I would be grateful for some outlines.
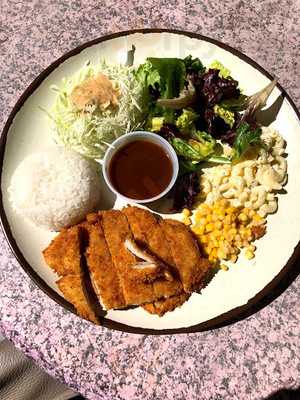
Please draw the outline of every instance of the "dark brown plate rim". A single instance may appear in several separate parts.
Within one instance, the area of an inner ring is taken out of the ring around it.
[[[78,54],[85,49],[99,43],[120,37],[140,33],[146,34],[153,33],[173,33],[209,42],[214,44],[228,51],[249,64],[268,78],[272,80],[272,77],[267,71],[246,55],[230,46],[219,41],[196,33],[172,29],[158,29],[136,29],[127,31],[123,31],[103,36],[85,43],[68,52],[54,62],[39,74],[37,78],[28,86],[15,105],[12,110],[3,129],[0,141],[0,164],[1,172],[0,183],[1,187],[0,196],[0,211],[1,225],[6,238],[14,255],[24,270],[40,289],[44,291],[47,295],[57,303],[66,309],[76,314],[74,307],[54,290],[46,284],[42,278],[38,275],[26,260],[18,246],[11,231],[9,223],[3,206],[2,189],[2,179],[3,165],[7,136],[10,128],[16,115],[26,101],[33,93],[50,73],[56,69],[59,65],[69,58]],[[102,326],[112,329],[130,333],[159,335],[200,332],[220,328],[242,320],[257,312],[269,304],[283,292],[296,278],[300,272],[300,263],[297,263],[300,255],[300,241],[287,263],[276,277],[254,297],[249,300],[247,304],[233,309],[212,319],[189,327],[163,330],[149,329],[129,326],[125,324],[116,322],[106,318],[102,318]],[[300,121],[300,114],[292,100],[285,90],[277,83],[278,88],[291,105]]]

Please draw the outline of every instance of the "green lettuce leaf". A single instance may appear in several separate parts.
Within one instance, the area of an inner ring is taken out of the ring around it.
[[[262,131],[260,127],[252,130],[250,126],[247,122],[242,122],[236,131],[236,137],[233,145],[234,153],[233,160],[239,160],[242,156],[248,149],[250,145],[262,145],[261,139],[261,135]]]
[[[199,58],[192,58],[192,56],[190,55],[186,57],[183,60],[187,72],[200,73],[205,72],[205,68]]]
[[[195,121],[199,118],[199,115],[194,112],[193,110],[187,109],[183,109],[183,111],[181,115],[177,118],[176,123],[177,128],[183,133],[188,134],[189,134],[196,129],[195,125]]]
[[[198,131],[194,131],[192,138],[187,140],[176,137],[169,140],[178,155],[185,158],[186,160],[199,162],[204,160],[214,152],[214,148],[216,143],[214,139],[208,134],[204,132]]]
[[[241,94],[240,95],[237,99],[230,99],[224,100],[219,103],[219,106],[226,110],[233,111],[242,111],[246,109],[248,105],[248,103],[249,97],[245,95]]]
[[[144,89],[144,99],[149,103],[148,121],[146,126],[151,126],[151,121],[152,117],[161,116],[165,118],[165,121],[170,123],[174,121],[175,111],[169,108],[163,107],[156,104],[156,100],[152,94],[153,90],[159,98],[168,99],[179,97],[179,95],[184,86],[186,72],[183,60],[175,58],[147,58],[145,63],[140,65],[136,72],[136,77],[142,85]]]
[[[219,71],[219,76],[223,78],[229,78],[231,73],[230,70],[225,67],[222,63],[217,60],[214,60],[209,66],[208,68],[211,69],[218,69]]]

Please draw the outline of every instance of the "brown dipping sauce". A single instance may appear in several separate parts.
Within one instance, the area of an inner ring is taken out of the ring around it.
[[[148,199],[156,196],[166,189],[170,182],[173,174],[173,168],[172,163],[167,153],[158,145],[145,140],[137,140],[127,144],[120,148],[112,158],[109,167],[109,174],[112,184],[119,193],[129,198],[140,200]]]

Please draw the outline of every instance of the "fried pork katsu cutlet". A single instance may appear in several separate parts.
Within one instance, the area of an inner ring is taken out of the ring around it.
[[[63,229],[51,242],[49,246],[43,251],[43,255],[46,262],[59,276],[63,276],[71,274],[76,275],[81,273],[80,260],[80,229],[77,225],[73,227],[68,229]]]
[[[187,226],[180,222],[170,219],[160,220],[160,225],[162,228],[166,239],[169,243],[172,254],[178,270],[183,287],[185,292],[189,293],[200,287],[204,276],[209,268],[209,261],[201,257],[199,247],[191,232]]]
[[[120,211],[116,210],[104,211],[87,215],[86,220],[71,228],[63,230],[50,244],[43,252],[46,262],[60,277],[57,283],[65,298],[74,305],[79,315],[92,321],[97,321],[97,315],[101,313],[97,307],[100,303],[105,309],[119,309],[138,304],[151,314],[161,315],[180,306],[189,298],[192,291],[200,288],[204,277],[209,267],[208,261],[201,257],[199,247],[190,230],[183,223],[172,220],[164,220],[147,210],[137,207],[129,206]]]
[[[161,316],[162,316],[167,312],[173,311],[176,308],[182,305],[187,301],[190,296],[190,294],[183,292],[181,294],[164,299],[158,300],[152,303],[145,304],[142,306],[147,312]]]
[[[135,240],[140,243],[141,243],[152,253],[161,260],[169,267],[174,279],[171,282],[163,278],[156,280],[153,284],[156,295],[160,298],[172,296],[181,293],[183,290],[176,268],[168,242],[166,240],[162,240],[163,234],[162,228],[160,227],[158,219],[155,215],[147,210],[137,207],[131,206],[123,209],[122,212],[126,215]]]
[[[101,222],[97,222],[95,225],[89,224],[85,224],[85,228],[87,231],[89,237],[89,241],[86,253],[87,264],[90,274],[93,287],[100,302],[105,309],[117,309],[125,307],[126,303],[123,294],[116,269],[112,261],[111,257],[104,235]]]
[[[126,239],[132,240],[133,237],[125,215],[121,211],[111,210],[102,213],[103,228],[105,237],[113,262],[116,267],[121,286],[123,290],[123,294],[127,305],[139,305],[145,303],[151,302],[158,299],[151,282],[145,283],[140,281],[138,271],[134,267],[139,263],[139,259],[130,252],[125,246]]]
[[[85,295],[84,290],[82,286],[82,278],[78,275],[67,275],[60,278],[57,282],[58,287],[63,294],[66,300],[73,304],[79,315],[83,318],[98,324],[99,322],[93,310],[90,306]]]

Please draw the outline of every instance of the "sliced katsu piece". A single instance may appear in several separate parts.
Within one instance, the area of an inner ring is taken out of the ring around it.
[[[185,303],[189,298],[191,294],[187,293],[184,292],[180,294],[175,296],[172,296],[166,299],[158,300],[152,303],[145,304],[142,306],[145,310],[151,314],[155,314],[161,316],[162,316],[167,312],[173,311],[175,308],[179,307]]]
[[[97,319],[88,297],[86,295],[83,278],[82,263],[82,226],[75,226],[71,228],[62,230],[58,235],[43,252],[46,263],[61,277],[56,283],[66,299],[74,305],[79,315],[94,322],[98,320]]]
[[[99,325],[99,321],[95,314],[93,310],[90,306],[85,295],[84,290],[82,286],[82,279],[80,275],[67,275],[62,277],[56,282],[60,290],[63,294],[66,300],[73,304],[79,316],[83,318],[93,322]]]
[[[174,261],[169,244],[163,237],[163,231],[159,224],[159,220],[154,214],[147,210],[138,207],[130,206],[123,209],[122,212],[126,215],[135,240],[140,243],[167,266],[168,270],[173,277],[172,281],[164,276],[154,282],[153,283],[155,292],[159,298],[168,297],[181,293],[183,290]]]
[[[113,262],[116,267],[125,300],[127,305],[138,305],[151,302],[158,299],[158,297],[155,293],[151,282],[142,282],[140,273],[136,267],[141,261],[129,251],[125,246],[126,240],[133,240],[133,237],[125,215],[122,212],[115,210],[110,211],[105,211],[101,213],[102,217],[103,227],[105,237]]]
[[[77,225],[73,227],[68,229],[64,229],[53,239],[48,247],[43,251],[43,255],[46,262],[52,270],[53,269],[59,276],[72,275],[76,275],[81,273],[81,268],[80,264],[81,260],[80,251],[80,229]]]
[[[94,225],[86,223],[84,228],[88,232],[89,240],[88,246],[86,250],[86,256],[87,264],[91,279],[92,285],[100,303],[105,310],[124,308],[126,305],[116,268],[112,261],[111,257],[104,235],[101,223],[99,220]]]
[[[160,217],[145,209],[138,207],[133,206],[129,206],[121,210],[126,215],[131,229],[136,239],[146,243],[148,246],[149,250],[155,254],[160,258],[168,265],[172,267],[175,267],[174,259],[173,259],[170,248],[167,242],[163,238],[163,231],[159,225],[159,221]]]
[[[210,266],[208,260],[201,257],[200,251],[198,245],[189,228],[182,223],[171,219],[166,219],[159,222],[162,228],[166,238],[169,243],[173,257],[177,267],[183,286],[185,292],[189,293],[200,287],[203,279]]]

